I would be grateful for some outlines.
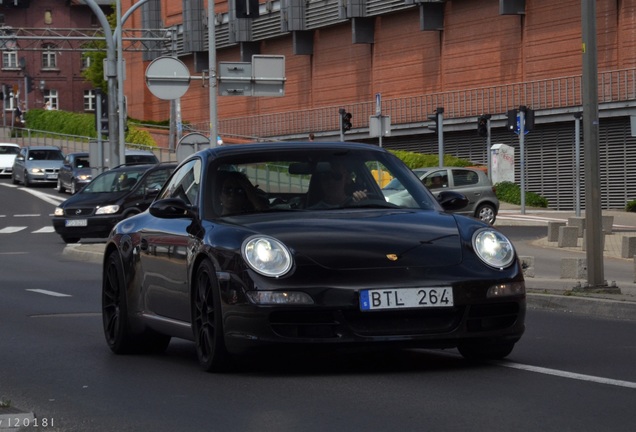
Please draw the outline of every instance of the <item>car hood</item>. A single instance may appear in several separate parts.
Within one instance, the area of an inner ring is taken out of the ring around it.
[[[59,168],[63,165],[63,161],[61,160],[56,161],[54,160],[32,160],[24,162],[26,167],[51,168]]]
[[[348,269],[412,267],[431,267],[455,265],[461,262],[462,256],[460,235],[455,218],[451,215],[433,211],[358,211],[344,212],[322,212],[320,217],[290,218],[284,216],[244,225],[258,232],[270,235],[282,241],[294,251],[299,265],[304,259],[324,267],[334,269]]]
[[[62,203],[60,206],[64,208],[73,207],[101,207],[117,203],[120,199],[128,193],[128,190],[123,192],[95,193],[78,193],[72,196]]]

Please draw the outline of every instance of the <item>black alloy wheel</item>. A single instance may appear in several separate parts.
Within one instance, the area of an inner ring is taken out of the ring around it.
[[[228,369],[230,357],[225,346],[221,312],[220,297],[214,266],[208,261],[203,261],[197,270],[192,293],[192,317],[194,337],[198,359],[202,369],[209,372],[219,372]]]
[[[117,354],[148,353],[159,353],[164,352],[170,341],[170,337],[149,330],[136,334],[132,332],[129,320],[129,314],[126,293],[125,280],[119,252],[113,251],[108,256],[104,269],[102,287],[102,309],[103,327],[106,341],[111,350]]]

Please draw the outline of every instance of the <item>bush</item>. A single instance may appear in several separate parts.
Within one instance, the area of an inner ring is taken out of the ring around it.
[[[26,114],[26,124],[28,128],[33,130],[53,132],[57,134],[96,138],[97,134],[95,126],[95,114],[76,113],[58,110],[53,110],[31,109]],[[125,137],[126,143],[133,144],[137,144],[156,147],[157,144],[149,133],[141,130],[131,124]]]
[[[627,203],[625,210],[628,212],[636,212],[636,200],[632,200]]]
[[[496,194],[499,200],[508,203],[520,205],[521,203],[521,194],[520,187],[514,183],[505,181],[507,182],[501,182],[496,184]],[[548,200],[537,193],[525,191],[525,205],[533,207],[541,207],[545,208],[548,207]]]
[[[392,153],[402,160],[410,169],[414,169],[424,167],[434,167],[439,166],[439,155],[424,154],[399,150],[389,150]],[[475,164],[468,160],[455,157],[451,155],[444,155],[444,166],[456,166],[460,167],[473,166]]]

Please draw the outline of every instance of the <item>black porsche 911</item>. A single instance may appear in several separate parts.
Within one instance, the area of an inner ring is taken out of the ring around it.
[[[444,191],[437,199],[396,156],[376,146],[352,143],[284,143],[219,146],[195,153],[179,165],[148,210],[118,223],[109,237],[104,254],[102,298],[103,325],[107,343],[114,353],[164,352],[172,337],[193,340],[202,369],[221,372],[232,363],[233,357],[264,347],[386,346],[390,347],[455,348],[467,359],[496,359],[508,356],[523,333],[526,308],[524,274],[512,243],[497,229],[477,219],[446,212],[467,204],[465,196]],[[380,187],[396,177],[406,189],[399,201],[388,201]]]

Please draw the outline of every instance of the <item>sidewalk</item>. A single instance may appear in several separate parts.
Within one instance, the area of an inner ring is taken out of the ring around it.
[[[622,236],[636,236],[636,213],[620,211],[602,211],[603,216],[614,216],[612,233],[605,235],[603,267],[605,280],[610,292],[597,292],[593,289],[586,287],[587,279],[561,279],[561,259],[566,258],[586,258],[583,239],[579,238],[577,247],[559,247],[557,242],[548,242],[548,221],[567,222],[568,218],[576,216],[575,211],[551,211],[546,209],[526,208],[523,215],[519,206],[502,203],[495,227],[526,225],[546,227],[540,238],[532,240],[514,243],[519,255],[533,257],[534,267],[532,274],[526,276],[526,285],[530,307],[553,309],[621,319],[636,320],[636,258],[622,258]],[[581,217],[585,217],[585,212],[581,211]]]
[[[545,227],[545,231],[536,239],[514,243],[520,257],[532,257],[534,261],[534,269],[526,275],[526,286],[528,297],[528,308],[558,310],[600,317],[632,320],[636,320],[636,262],[634,258],[621,258],[622,237],[626,235],[636,236],[636,214],[622,211],[603,211],[603,215],[614,216],[613,233],[606,235],[604,249],[604,274],[608,287],[615,284],[618,290],[599,293],[584,288],[587,283],[586,279],[561,279],[561,259],[569,257],[586,258],[586,253],[582,248],[582,238],[577,247],[559,248],[557,242],[547,242],[548,221],[567,222],[569,217],[575,217],[575,212],[552,211],[544,209],[527,208],[523,214],[519,206],[503,203],[494,227],[517,226],[526,226]],[[104,242],[92,242],[67,245],[64,250],[64,254],[79,260],[101,263],[103,259]],[[573,290],[576,286],[581,286],[582,290]]]

